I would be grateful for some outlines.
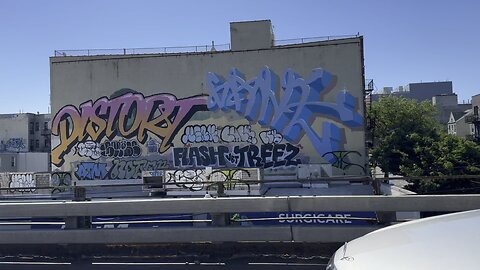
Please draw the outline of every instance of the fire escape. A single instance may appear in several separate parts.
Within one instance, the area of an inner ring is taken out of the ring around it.
[[[468,138],[478,143],[480,143],[480,123],[479,110],[478,106],[474,106],[473,110],[473,114],[465,117],[465,122],[468,123],[473,124],[474,126],[474,130],[473,134],[467,137]]]

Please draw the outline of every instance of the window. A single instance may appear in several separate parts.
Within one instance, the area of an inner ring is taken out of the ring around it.
[[[47,148],[49,147],[49,141],[50,140],[46,139],[44,141],[44,147]]]
[[[32,139],[31,138],[29,148],[32,153],[34,150],[34,140]]]
[[[39,131],[39,122],[35,122],[35,131]]]
[[[449,124],[448,127],[448,134],[453,134],[454,133],[455,125],[456,124]]]
[[[37,148],[37,150],[40,146],[38,138],[35,142],[35,148]]]
[[[29,134],[34,134],[34,124],[35,123],[31,122],[29,124]]]
[[[44,122],[44,125],[43,130],[48,130],[48,122]]]

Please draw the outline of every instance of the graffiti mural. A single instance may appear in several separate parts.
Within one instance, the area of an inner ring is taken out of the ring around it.
[[[220,110],[225,112],[234,111],[251,122],[256,122],[262,126],[277,130],[287,141],[296,144],[305,134],[317,152],[322,155],[328,152],[341,150],[341,129],[331,121],[324,121],[322,125],[322,132],[321,136],[312,128],[312,124],[317,116],[328,117],[349,127],[362,127],[363,119],[361,115],[355,112],[355,99],[347,90],[338,92],[335,103],[321,102],[321,95],[333,89],[336,83],[336,77],[324,69],[314,69],[308,78],[304,79],[290,69],[286,70],[282,75],[280,88],[284,91],[280,95],[276,85],[275,74],[270,68],[264,67],[255,78],[245,82],[242,72],[233,67],[225,79],[214,73],[207,73],[207,82],[209,94],[207,106],[209,110],[214,111]]]
[[[56,167],[64,164],[64,156],[69,153],[73,146],[80,142],[88,140],[99,142],[103,139],[111,140],[117,136],[127,139],[135,137],[137,141],[143,144],[147,141],[148,135],[154,135],[161,139],[158,149],[158,153],[164,153],[172,146],[172,142],[175,136],[196,111],[206,110],[206,98],[200,95],[182,99],[177,99],[173,94],[159,94],[145,97],[140,93],[127,93],[114,98],[102,97],[94,102],[90,100],[81,104],[78,108],[72,105],[65,106],[58,111],[52,122],[52,135],[59,137],[59,143],[52,151],[52,162]]]
[[[214,170],[229,170],[235,168],[252,168],[276,170],[294,170],[296,165],[301,164],[330,162],[334,166],[345,171],[360,167],[366,174],[361,155],[344,149],[354,135],[362,133],[363,118],[356,110],[362,111],[354,96],[345,90],[324,96],[335,88],[337,77],[324,69],[314,69],[303,78],[290,69],[286,69],[277,81],[277,75],[266,65],[255,77],[247,79],[237,68],[232,68],[224,78],[214,73],[207,73],[203,94],[181,98],[169,93],[147,95],[128,89],[120,90],[111,95],[73,105],[67,105],[60,108],[52,121],[53,148],[51,158],[54,170],[71,171],[74,180],[140,179],[143,171],[173,170],[169,179],[183,179],[188,185],[181,187],[194,190],[198,188],[199,171],[211,166]],[[199,93],[198,89],[188,89],[189,93]]]
[[[184,131],[184,133],[181,139],[182,143],[186,144],[190,143],[194,143],[209,142],[217,143],[219,142],[219,138],[217,129],[216,125],[212,124],[208,125],[201,125],[187,126]]]
[[[245,142],[253,144],[257,143],[256,135],[255,131],[253,131],[251,126],[249,125],[240,125],[236,127],[234,126],[226,126],[222,129],[221,133],[221,137],[222,141],[229,143],[236,142],[234,143],[241,142]]]
[[[79,180],[100,180],[109,179],[113,180],[120,179],[140,179],[142,175],[142,171],[154,171],[167,168],[169,163],[165,160],[133,160],[115,159],[112,163],[100,162],[81,162],[77,164],[75,175]]]
[[[302,163],[297,157],[300,150],[295,145],[288,144],[268,144],[259,146],[255,145],[237,146],[230,148],[226,146],[208,146],[177,148],[173,148],[173,162],[175,167],[204,167],[208,166],[215,167],[229,167],[252,168],[264,168],[277,167],[292,166]]]

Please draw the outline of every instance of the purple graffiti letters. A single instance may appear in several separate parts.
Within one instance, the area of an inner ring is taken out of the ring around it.
[[[158,94],[145,97],[139,93],[127,93],[111,99],[103,97],[94,102],[88,101],[82,104],[77,108],[71,104],[60,109],[52,121],[52,134],[59,137],[61,143],[52,150],[52,163],[56,166],[61,166],[64,162],[64,157],[76,143],[84,141],[89,138],[93,141],[98,142],[105,138],[110,139],[119,136],[129,139],[135,137],[141,143],[146,143],[149,133],[162,139],[157,151],[163,153],[170,148],[174,137],[196,111],[206,110],[206,100],[204,96],[194,96],[178,100],[173,94]]]
[[[311,126],[318,115],[329,117],[349,127],[359,127],[363,125],[363,117],[355,111],[355,98],[345,90],[338,93],[336,97],[336,103],[332,103],[321,101],[321,94],[332,89],[336,83],[336,77],[328,72],[321,69],[314,69],[308,78],[304,79],[290,69],[286,70],[282,76],[281,83],[282,94],[278,93],[274,72],[265,66],[257,76],[249,81],[245,81],[242,73],[237,68],[232,68],[225,81],[221,76],[214,73],[207,73],[207,83],[210,94],[207,105],[208,109],[214,111],[218,110],[227,111],[233,110],[252,122],[257,122],[263,127],[267,126],[278,131],[288,142],[297,143],[306,134],[316,150],[320,154],[341,149],[341,130],[334,124],[328,121],[324,121],[323,125],[322,138],[317,134]]]

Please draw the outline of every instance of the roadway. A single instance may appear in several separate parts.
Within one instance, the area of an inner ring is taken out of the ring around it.
[[[61,262],[32,262],[10,261],[0,262],[0,269],[17,270],[104,270],[138,270],[169,269],[174,270],[178,269],[201,270],[212,269],[225,270],[262,269],[266,270],[281,269],[303,269],[307,270],[312,269],[323,270],[326,266],[327,260],[325,259],[320,262],[279,262],[273,261],[269,262],[263,261],[259,262],[250,260],[245,260],[233,262],[145,262],[79,262],[75,263]]]
[[[14,245],[0,246],[0,269],[25,270],[39,270],[48,269],[59,270],[74,269],[89,270],[104,269],[108,270],[171,269],[190,269],[195,270],[214,269],[324,269],[331,255],[343,244],[300,243],[292,242],[284,243],[274,242],[262,243],[197,243],[141,245]]]

